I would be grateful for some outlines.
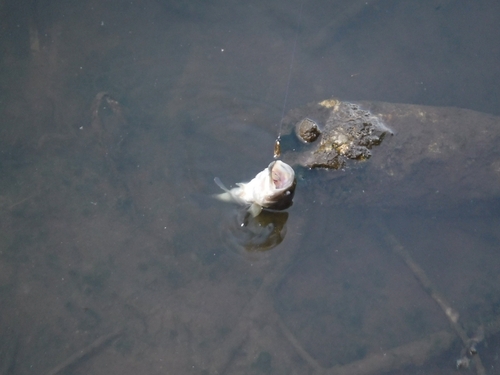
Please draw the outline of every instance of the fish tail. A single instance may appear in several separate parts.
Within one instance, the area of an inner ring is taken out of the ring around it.
[[[223,190],[228,193],[229,193],[229,189],[224,185],[218,177],[215,177],[214,180],[215,183]]]

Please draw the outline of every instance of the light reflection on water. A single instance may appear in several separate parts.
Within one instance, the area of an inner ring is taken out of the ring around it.
[[[498,316],[498,216],[493,196],[441,210],[414,210],[415,202],[405,207],[398,191],[388,191],[387,201],[399,197],[397,207],[350,203],[332,199],[336,182],[343,189],[362,189],[353,169],[345,179],[325,178],[321,172],[301,171],[293,207],[269,221],[249,224],[240,232],[237,224],[246,220],[241,209],[211,199],[219,191],[212,178],[219,177],[228,185],[250,179],[272,161],[273,144],[277,131],[300,4],[279,3],[178,5],[162,2],[101,4],[92,0],[76,7],[48,2],[25,14],[8,1],[9,25],[19,24],[26,33],[4,35],[5,69],[21,78],[9,78],[2,99],[3,118],[1,163],[0,270],[1,331],[0,370],[14,374],[55,372],[73,354],[87,349],[89,357],[74,359],[69,368],[76,373],[103,373],[254,374],[323,372],[369,358],[374,373],[392,369],[375,363],[388,350],[425,339],[437,332],[451,332],[454,342],[433,353],[417,347],[412,352],[426,355],[417,364],[427,371],[451,372],[462,347],[450,330],[446,315],[420,285],[406,263],[393,251],[378,222],[406,249],[455,311],[470,338],[482,323],[490,334],[496,333],[488,324]],[[432,105],[453,104],[495,113],[497,108],[481,98],[483,86],[473,68],[464,77],[463,65],[478,63],[447,47],[436,62],[426,57],[448,41],[474,44],[476,33],[449,35],[457,26],[447,22],[444,31],[422,45],[417,28],[390,38],[388,19],[396,29],[409,8],[436,28],[447,17],[465,11],[460,4],[427,2],[419,8],[353,1],[348,4],[306,3],[292,78],[289,108],[329,97],[401,101]],[[496,353],[480,344],[480,353],[487,367]],[[283,231],[269,246],[263,237],[283,225]],[[367,34],[386,38],[383,43],[366,46]],[[494,53],[481,64],[496,68],[497,59]],[[96,103],[95,98],[105,91],[111,100]],[[459,73],[466,88],[454,91]],[[474,15],[488,14],[486,0]],[[441,99],[443,92],[453,99]]]

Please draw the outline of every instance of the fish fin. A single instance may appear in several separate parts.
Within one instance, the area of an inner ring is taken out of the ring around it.
[[[216,199],[227,202],[232,202],[236,201],[234,196],[231,192],[221,181],[218,177],[214,177],[214,181],[221,189],[225,191],[224,193],[219,194],[215,194],[213,195]]]
[[[248,211],[254,218],[258,216],[261,212],[263,208],[259,205],[255,203],[252,203],[248,209]]]
[[[229,192],[229,190],[221,181],[217,176],[216,178],[215,176],[214,181],[220,188],[226,192]],[[225,194],[220,194],[223,195]]]
[[[234,198],[230,192],[228,191],[225,192],[220,194],[214,194],[213,197],[219,200],[227,202],[234,202]]]

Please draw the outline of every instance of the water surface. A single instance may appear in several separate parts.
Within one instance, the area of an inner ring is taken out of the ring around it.
[[[406,201],[397,189],[357,205],[337,199],[338,189],[359,191],[365,188],[352,169],[347,180],[334,177],[335,171],[300,171],[295,203],[285,216],[270,216],[259,224],[284,228],[279,244],[267,251],[248,251],[244,245],[256,236],[238,226],[244,216],[240,208],[213,200],[216,176],[228,185],[250,179],[270,163],[288,85],[287,110],[334,96],[343,100],[381,101],[433,106],[452,106],[498,115],[498,4],[485,0],[470,4],[458,1],[393,1],[239,2],[97,1],[6,1],[0,2],[2,29],[0,193],[0,374],[50,373],[205,374],[403,373],[452,373],[464,347],[447,315],[411,269],[404,253],[419,266],[447,306],[460,315],[457,323],[470,339],[483,327],[487,339],[477,345],[485,369],[494,374],[500,294],[498,288],[498,196],[483,196],[435,207],[408,198],[408,205],[389,203]],[[396,352],[404,347],[412,355],[389,364],[379,359]],[[432,180],[406,182],[433,189]],[[71,357],[84,350],[85,358]]]

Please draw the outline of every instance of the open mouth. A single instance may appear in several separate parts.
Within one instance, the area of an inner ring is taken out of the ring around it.
[[[290,179],[288,175],[286,170],[284,170],[281,166],[276,163],[272,166],[271,173],[271,178],[276,189],[281,189],[286,188],[289,183]]]

